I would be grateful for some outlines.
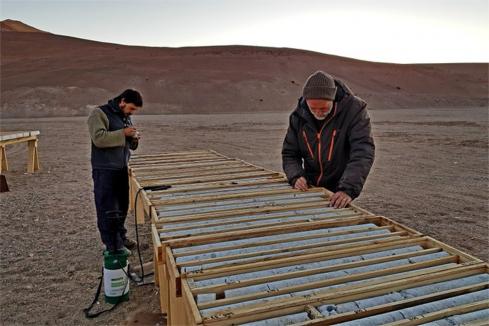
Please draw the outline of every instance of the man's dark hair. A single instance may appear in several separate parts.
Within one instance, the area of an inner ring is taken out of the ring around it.
[[[131,103],[139,107],[142,107],[143,103],[142,97],[140,93],[138,91],[131,89],[127,89],[114,99],[117,101],[115,102],[119,103],[123,98],[126,103]]]

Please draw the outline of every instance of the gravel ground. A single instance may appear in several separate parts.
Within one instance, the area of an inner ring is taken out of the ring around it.
[[[25,174],[26,148],[25,144],[6,147],[11,171],[5,172],[11,192],[0,194],[1,230],[0,291],[1,323],[7,325],[85,325],[142,324],[143,319],[152,324],[164,321],[151,313],[158,312],[158,291],[152,286],[132,288],[130,301],[118,307],[116,311],[90,321],[83,316],[82,309],[90,303],[96,289],[102,261],[102,246],[97,232],[89,158],[90,145],[84,118],[18,119],[2,119],[1,130],[41,130],[39,147],[41,171],[34,174]],[[466,108],[462,109],[371,110],[377,148],[375,165],[357,204],[377,214],[387,216],[487,261],[489,257],[488,247],[488,149],[487,108]],[[210,149],[275,170],[281,170],[280,150],[289,115],[282,113],[252,113],[245,114],[135,116],[135,123],[142,134],[140,153],[151,153],[177,150]],[[142,228],[143,255],[146,261],[152,257],[148,226]],[[127,224],[130,235],[135,235],[131,215]]]

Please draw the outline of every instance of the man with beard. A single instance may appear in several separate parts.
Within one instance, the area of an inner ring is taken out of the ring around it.
[[[130,150],[134,150],[138,147],[139,139],[139,134],[132,124],[131,115],[141,109],[143,103],[140,93],[131,89],[127,89],[123,93],[92,111],[88,119],[88,126],[91,139],[91,154],[92,174],[94,185],[95,202],[97,214],[97,225],[103,242],[109,252],[126,251],[135,247],[136,243],[126,237],[126,230],[124,226],[129,204],[128,162],[130,157]]]
[[[354,199],[359,196],[374,161],[375,146],[371,132],[371,126],[366,103],[358,97],[341,81],[322,71],[317,71],[308,78],[304,86],[302,96],[298,101],[297,107],[290,116],[288,130],[283,144],[282,153],[283,168],[290,184],[297,189],[305,191],[311,186],[324,187],[335,193],[330,200],[331,207],[344,208]]]

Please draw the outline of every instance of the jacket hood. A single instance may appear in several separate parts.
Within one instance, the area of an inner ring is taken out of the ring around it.
[[[120,111],[118,104],[116,101],[115,97],[114,99],[110,99],[107,103],[108,106],[115,112],[116,112]]]
[[[125,115],[121,109],[119,107],[118,102],[119,102],[117,98],[112,98],[114,99],[110,99],[107,103],[106,106],[110,108],[110,110],[116,114],[120,115],[124,117],[125,117]]]

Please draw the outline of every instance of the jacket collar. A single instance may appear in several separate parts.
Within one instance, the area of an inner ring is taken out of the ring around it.
[[[110,99],[107,104],[113,113],[121,113],[121,111],[115,99]]]
[[[110,111],[118,115],[122,118],[125,119],[129,119],[126,116],[119,107],[119,106],[115,98],[108,101],[107,105]]]

